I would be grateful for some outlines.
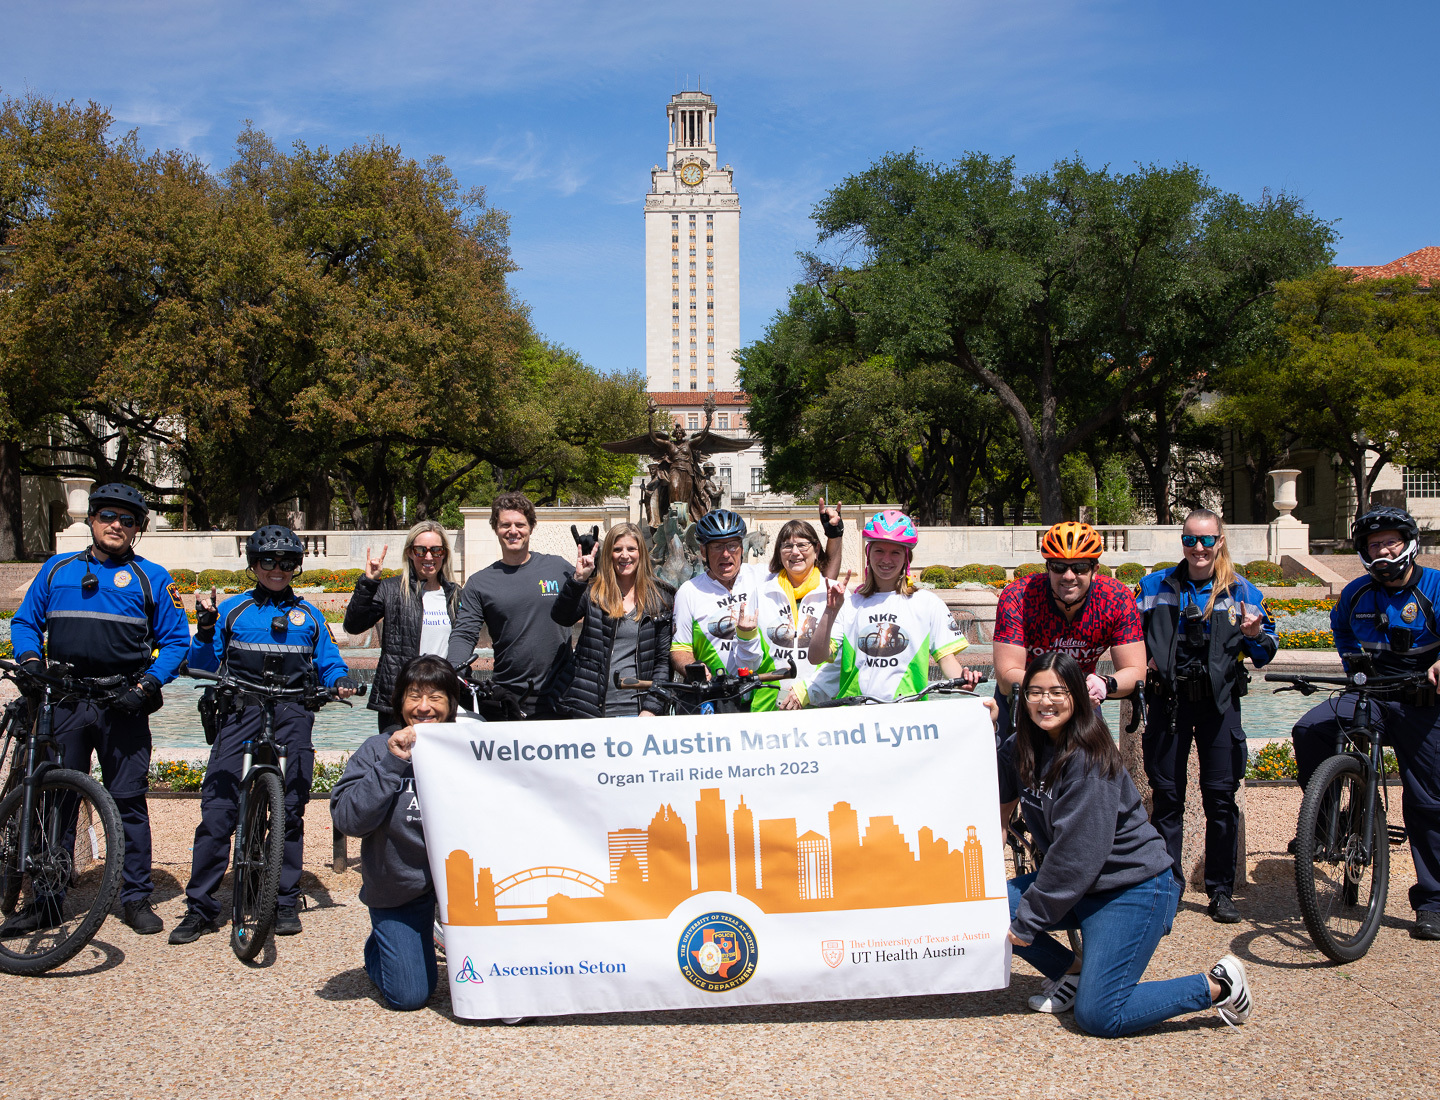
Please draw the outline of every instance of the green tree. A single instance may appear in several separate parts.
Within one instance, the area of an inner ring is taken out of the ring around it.
[[[852,317],[858,346],[891,355],[898,361],[943,363],[991,391],[1013,419],[1046,523],[1065,514],[1060,458],[1149,395],[1246,357],[1264,336],[1270,317],[1263,304],[1278,280],[1310,271],[1328,258],[1333,233],[1289,196],[1266,196],[1254,205],[1215,190],[1192,166],[1142,167],[1126,174],[1090,169],[1078,158],[1057,163],[1050,172],[1017,179],[1012,162],[971,153],[949,167],[892,154],[833,189],[814,211],[821,241],[845,246],[844,264],[809,256],[811,282]]]
[[[1225,373],[1220,382],[1226,398],[1216,415],[1242,433],[1265,440],[1275,451],[1298,440],[1340,456],[1356,487],[1357,516],[1368,510],[1371,490],[1383,467],[1391,462],[1433,467],[1440,458],[1440,294],[1420,287],[1415,277],[1361,281],[1346,269],[1329,269],[1279,286],[1274,305],[1282,343]]]

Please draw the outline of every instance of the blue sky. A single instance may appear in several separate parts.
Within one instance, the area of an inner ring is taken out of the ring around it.
[[[1340,262],[1381,263],[1440,239],[1435,43],[1440,16],[1434,3],[1229,3],[920,0],[679,4],[518,0],[501,3],[249,2],[51,2],[8,6],[0,49],[0,93],[99,101],[149,146],[180,146],[222,167],[244,118],[251,118],[277,140],[341,147],[381,134],[417,158],[440,153],[465,186],[480,184],[512,217],[513,287],[531,307],[535,327],[606,371],[644,367],[642,201],[651,164],[663,159],[667,97],[696,80],[717,99],[719,158],[733,165],[742,202],[742,340],[758,338],[799,275],[795,253],[815,243],[808,212],[827,189],[887,151],[917,148],[931,160],[949,160],[970,149],[1015,156],[1022,170],[1038,169],[1077,151],[1091,164],[1192,163],[1219,185],[1253,199],[1265,188],[1295,192],[1321,217],[1338,220]]]

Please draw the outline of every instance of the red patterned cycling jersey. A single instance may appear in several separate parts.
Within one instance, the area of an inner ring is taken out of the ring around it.
[[[1038,572],[1003,589],[998,603],[994,642],[1022,646],[1027,650],[1027,662],[1047,650],[1061,650],[1074,658],[1086,674],[1093,673],[1098,660],[1110,647],[1143,641],[1143,628],[1135,597],[1129,587],[1111,577],[1094,575],[1082,614],[1073,621],[1067,621],[1051,594],[1047,574]]]

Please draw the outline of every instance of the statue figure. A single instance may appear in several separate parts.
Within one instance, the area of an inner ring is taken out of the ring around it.
[[[711,431],[715,405],[713,394],[705,402],[705,427],[691,434],[677,423],[668,433],[656,429],[655,417],[659,410],[652,402],[649,407],[650,427],[645,434],[626,440],[601,445],[611,453],[648,455],[654,460],[651,479],[646,486],[646,510],[652,525],[675,505],[685,505],[692,521],[714,506],[718,499],[712,493],[705,465],[706,458],[713,453],[734,453],[749,449],[752,440],[727,438]]]

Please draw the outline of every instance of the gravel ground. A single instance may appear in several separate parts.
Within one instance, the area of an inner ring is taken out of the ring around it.
[[[1440,946],[1409,940],[1405,889],[1414,877],[1408,854],[1397,851],[1386,923],[1366,960],[1343,967],[1324,965],[1298,921],[1284,844],[1293,831],[1298,789],[1249,790],[1249,843],[1253,882],[1237,899],[1246,923],[1225,928],[1209,922],[1192,893],[1149,968],[1152,978],[1195,972],[1230,950],[1248,964],[1257,1005],[1251,1025],[1234,1032],[1209,1013],[1182,1018],[1137,1037],[1107,1042],[1078,1034],[1070,1018],[1031,1014],[1023,1002],[1040,980],[1018,959],[1010,989],[973,995],[688,1012],[557,1018],[508,1029],[458,1021],[449,1014],[444,982],[426,1010],[401,1016],[379,1006],[360,964],[368,917],[356,897],[359,875],[328,870],[329,822],[324,801],[310,804],[304,934],[277,942],[253,968],[235,961],[222,934],[170,948],[163,935],[141,938],[111,919],[89,952],[43,979],[0,978],[0,994],[12,1007],[0,1029],[0,1097],[332,1097],[337,1095],[586,1097],[809,1096],[1243,1096],[1419,1096],[1440,1093],[1434,981]],[[168,927],[181,917],[197,800],[154,800],[157,906]]]

